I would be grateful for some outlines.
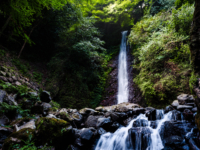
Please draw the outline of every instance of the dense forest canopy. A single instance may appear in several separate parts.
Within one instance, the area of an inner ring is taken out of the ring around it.
[[[0,19],[2,20],[0,24],[0,48],[11,51],[15,57],[14,62],[21,57],[26,60],[34,62],[40,62],[47,65],[49,72],[48,78],[45,79],[44,87],[51,92],[52,96],[61,104],[66,107],[73,107],[80,108],[88,106],[93,107],[97,106],[103,98],[104,90],[107,84],[108,75],[112,68],[108,67],[109,61],[118,54],[122,31],[126,30],[130,31],[129,40],[134,58],[134,67],[139,73],[134,80],[139,86],[149,105],[152,105],[163,100],[167,103],[172,100],[175,93],[180,93],[185,90],[190,92],[196,76],[190,64],[189,35],[194,9],[194,0],[89,0],[54,0],[50,1],[46,0],[37,1],[19,0],[2,0],[0,3]],[[26,75],[26,71],[21,71]]]

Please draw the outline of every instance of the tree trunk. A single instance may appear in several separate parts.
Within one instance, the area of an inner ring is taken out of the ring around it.
[[[195,11],[194,13],[192,25],[190,35],[190,45],[191,57],[191,61],[193,68],[194,66],[194,71],[198,73],[200,72],[200,0],[195,0]]]
[[[12,15],[10,15],[6,21],[4,25],[1,30],[0,34],[0,38],[1,37],[8,24],[12,17]]]
[[[27,42],[27,38],[24,42],[24,43],[19,53],[18,58],[20,58],[22,52]],[[38,22],[35,26],[34,25],[30,32],[28,36],[30,38],[31,35],[33,31],[39,24]]]

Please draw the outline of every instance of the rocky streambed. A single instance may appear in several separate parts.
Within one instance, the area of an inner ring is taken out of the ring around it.
[[[3,150],[18,149],[21,147],[37,147],[37,149],[52,146],[48,149],[65,150],[103,150],[102,146],[106,144],[105,142],[111,143],[112,148],[107,146],[108,149],[125,150],[125,149],[142,150],[157,150],[161,149],[170,150],[189,150],[187,149],[198,150],[199,132],[195,124],[195,117],[197,110],[195,100],[192,96],[185,94],[180,95],[171,105],[162,110],[156,110],[155,108],[149,107],[144,108],[135,103],[123,103],[116,105],[104,107],[98,107],[94,109],[86,108],[79,110],[66,108],[54,109],[54,105],[48,92],[43,91],[40,96],[40,101],[35,102],[33,105],[29,105],[28,100],[18,101],[13,98],[14,102],[8,100],[8,94],[2,90],[0,92],[0,102],[8,103],[11,105],[18,105],[18,104],[30,109],[34,117],[19,117],[16,112],[12,114],[2,113],[0,119],[1,124],[0,131],[0,147]],[[119,147],[120,142],[116,140],[123,136],[123,142]],[[163,145],[155,146],[159,143]]]

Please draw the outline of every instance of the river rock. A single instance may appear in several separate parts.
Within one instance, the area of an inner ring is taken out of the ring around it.
[[[104,116],[96,116],[90,115],[87,119],[85,123],[85,126],[89,128],[90,127],[96,127],[96,123],[97,125],[98,118],[102,118]]]
[[[171,106],[167,106],[164,111],[164,113],[168,113],[168,112],[173,110],[174,108]]]
[[[141,107],[137,104],[125,102],[123,103],[122,103],[115,105],[103,107],[104,106],[98,107],[94,110],[99,111],[106,112],[110,111],[125,112],[134,110],[135,108],[139,108]]]
[[[91,140],[94,134],[90,128],[87,128],[83,129],[80,136],[81,140],[88,142]]]
[[[112,120],[112,121],[116,122],[114,121],[119,121],[120,117],[117,113],[113,112],[111,112],[110,116]]]
[[[122,125],[117,122],[114,122],[111,126],[111,127],[110,131],[113,132],[114,132],[121,127],[124,127]]]
[[[192,106],[184,105],[179,105],[177,108],[177,110],[183,111],[185,109],[192,109],[193,107]]]
[[[174,100],[171,105],[176,108],[180,105],[179,104],[178,100]]]
[[[172,118],[171,119],[175,121],[177,121],[180,120],[178,121],[182,120],[181,113],[180,111],[174,110],[172,112]]]
[[[105,131],[104,129],[100,127],[101,128],[97,129],[98,134],[101,135],[106,133],[106,129]]]
[[[192,111],[188,109],[186,109],[183,111],[183,115],[185,120],[190,120],[188,121],[194,120]]]
[[[156,120],[156,109],[154,108],[146,108],[147,110],[145,113],[148,118],[148,120]]]
[[[143,108],[136,108],[133,110],[133,114],[137,115],[142,114],[146,113],[145,112],[145,109]]]
[[[5,98],[6,94],[6,92],[2,90],[0,90],[0,103],[2,103],[4,98]]]
[[[79,109],[79,113],[82,115],[84,115],[91,114],[89,113],[96,111],[93,109],[88,108],[84,108],[80,110]]]
[[[195,141],[191,138],[189,141],[189,144],[190,150],[200,150],[200,149],[197,145]]]
[[[110,126],[112,122],[111,122],[110,118],[98,118],[96,126],[96,128],[100,128],[101,127],[105,129],[105,130],[109,130]]]
[[[48,103],[52,100],[49,92],[43,90],[40,95],[41,102],[42,101]]]
[[[133,127],[144,127],[148,126],[148,121],[143,119],[139,119],[135,121],[134,120]]]
[[[178,101],[182,102],[180,101],[186,101],[189,97],[189,95],[187,94],[182,94],[178,96],[177,97]],[[181,102],[180,104],[182,104]]]
[[[83,118],[82,115],[77,112],[75,113],[70,114],[72,121],[73,121],[77,124],[81,124]]]
[[[197,112],[197,107],[196,107],[192,109],[192,112]]]
[[[193,123],[189,123],[181,121],[166,121],[164,124],[164,128],[160,129],[165,131],[160,133],[164,133],[164,134],[162,138],[165,138],[162,140],[169,138],[171,136],[179,136],[183,138],[184,138],[187,133],[190,132],[193,127],[194,129],[194,125],[191,124]]]

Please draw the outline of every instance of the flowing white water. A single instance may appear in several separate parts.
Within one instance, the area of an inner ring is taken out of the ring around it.
[[[126,45],[126,41],[127,31],[123,31],[122,34],[122,38],[121,42],[119,58],[118,69],[118,105],[119,103],[128,102],[128,82],[127,65],[127,58]]]
[[[96,150],[141,150],[142,146],[140,138],[141,134],[139,132],[138,134],[138,138],[137,136],[136,141],[132,141],[135,143],[135,147],[130,147],[130,144],[127,143],[127,140],[130,135],[129,135],[128,131],[133,127],[133,123],[136,121],[148,120],[148,119],[144,114],[140,114],[137,118],[131,121],[127,127],[122,127],[118,129],[115,133],[107,133],[102,135],[99,140],[95,149]],[[158,121],[157,129],[152,129],[154,128],[150,127],[150,123],[149,121],[147,127],[141,127],[144,128],[148,128],[151,132],[151,137],[147,140],[149,141],[148,146],[146,149],[147,150],[160,150],[164,148],[160,135],[160,132],[161,128],[165,121],[169,121],[171,119],[172,113],[170,112],[166,114]]]

